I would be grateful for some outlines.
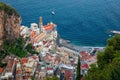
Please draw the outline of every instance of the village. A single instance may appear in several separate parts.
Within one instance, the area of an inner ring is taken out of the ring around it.
[[[98,51],[103,51],[104,47],[86,47],[76,48],[68,44],[67,41],[63,40],[59,37],[57,29],[57,25],[52,22],[48,23],[47,25],[43,25],[42,17],[40,17],[39,25],[35,23],[31,23],[31,27],[21,26],[20,31],[20,35],[24,38],[28,38],[26,45],[29,43],[31,43],[35,51],[39,53],[37,56],[37,54],[31,55],[33,54],[29,54],[24,58],[20,58],[13,55],[14,56],[7,56],[1,61],[8,64],[7,65],[5,68],[0,68],[0,80],[6,80],[4,79],[11,80],[32,80],[34,77],[34,80],[46,80],[46,76],[47,77],[57,76],[60,80],[65,80],[63,79],[70,80],[75,80],[76,76],[76,71],[78,56],[80,56],[81,62],[81,74],[85,75],[90,67],[91,64],[96,64],[97,66],[97,57],[96,55]]]

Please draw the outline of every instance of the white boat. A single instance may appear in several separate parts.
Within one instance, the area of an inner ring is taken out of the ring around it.
[[[110,31],[115,34],[120,34],[120,31],[112,30],[114,31]]]
[[[55,15],[55,12],[53,11],[50,13],[53,15]]]

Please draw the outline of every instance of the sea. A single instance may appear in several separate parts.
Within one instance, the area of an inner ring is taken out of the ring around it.
[[[22,18],[22,23],[20,24],[30,27],[31,22],[32,23],[39,23],[39,17],[42,16],[43,18],[43,23],[44,25],[51,21],[57,24],[57,28],[58,32],[59,33],[61,38],[68,40],[72,43],[71,44],[78,46],[105,46],[107,42],[107,39],[111,37],[111,36],[108,35],[113,35],[109,32],[112,30],[120,30],[120,0],[0,0],[0,2],[3,2],[8,4],[12,6],[18,11]],[[52,16],[51,11],[55,11],[55,15],[53,15]]]

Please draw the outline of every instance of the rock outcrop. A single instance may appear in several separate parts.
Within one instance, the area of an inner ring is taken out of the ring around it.
[[[5,3],[0,2],[0,45],[2,45],[2,43],[6,40],[10,41],[11,42],[15,41],[15,39],[19,37],[20,31],[21,18],[17,12],[14,10],[16,9],[14,9],[8,5],[4,4]]]

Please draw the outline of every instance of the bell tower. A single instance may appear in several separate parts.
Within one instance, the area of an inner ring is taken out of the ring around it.
[[[40,18],[39,23],[40,33],[44,32],[43,31],[43,23],[41,15]]]

